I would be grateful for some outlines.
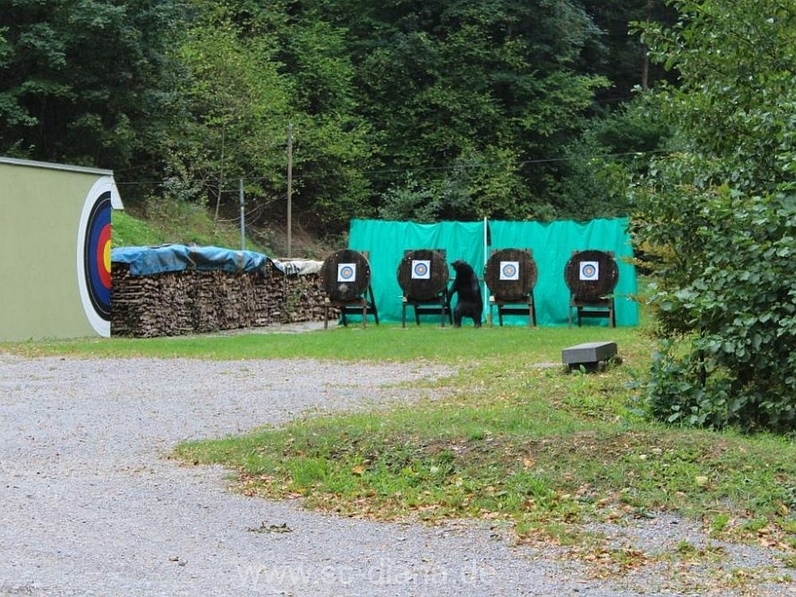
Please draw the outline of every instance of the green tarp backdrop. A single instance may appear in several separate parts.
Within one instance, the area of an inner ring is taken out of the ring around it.
[[[615,292],[617,325],[628,326],[638,325],[638,305],[631,297],[638,291],[635,269],[629,259],[633,253],[627,229],[627,218],[593,220],[585,223],[570,221],[556,221],[548,223],[499,221],[467,222],[445,222],[429,224],[395,221],[355,220],[351,222],[348,248],[368,254],[371,271],[371,282],[380,321],[402,321],[402,291],[398,281],[398,268],[406,250],[429,249],[445,249],[451,284],[456,274],[450,264],[459,258],[471,264],[481,280],[485,298],[489,295],[483,280],[484,266],[492,251],[508,248],[531,250],[538,270],[538,277],[534,292],[538,326],[568,325],[569,292],[564,275],[565,267],[573,251],[588,250],[613,251],[618,265],[619,277]],[[504,325],[527,325],[528,317],[510,316],[504,319]],[[585,318],[583,325],[609,325],[606,318]],[[422,317],[421,324],[432,324],[440,322],[437,317]],[[407,310],[407,321],[414,323],[414,314],[411,308]],[[488,302],[485,300],[484,322],[489,312]],[[464,320],[463,325],[471,325],[471,320]]]

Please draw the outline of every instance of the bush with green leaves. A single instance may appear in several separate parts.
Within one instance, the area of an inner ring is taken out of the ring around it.
[[[680,338],[681,342],[665,345],[666,350],[655,360],[647,390],[653,414],[662,420],[700,426],[722,427],[730,425],[750,430],[766,429],[785,431],[796,428],[796,271],[793,266],[796,252],[796,198],[782,195],[727,200],[728,192],[702,207],[701,223],[694,231],[693,242],[701,245],[705,260],[688,283],[659,287],[652,299],[662,322],[678,322],[680,326],[669,323],[667,335]]]
[[[660,117],[670,123],[679,149],[656,161],[631,189],[636,211],[634,222],[638,245],[654,257],[650,265],[657,281],[652,300],[660,336],[671,341],[656,362],[646,389],[653,415],[666,421],[692,425],[785,431],[796,429],[796,287],[792,261],[796,251],[796,198],[793,194],[796,157],[796,135],[793,128],[796,93],[792,83],[796,67],[796,3],[773,0],[738,0],[730,4],[698,0],[670,0],[681,16],[676,26],[639,25],[654,59],[677,71],[680,85],[656,92]]]

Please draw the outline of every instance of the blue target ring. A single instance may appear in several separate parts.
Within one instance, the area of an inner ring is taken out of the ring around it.
[[[346,281],[354,279],[354,268],[348,265],[347,265],[340,268],[339,275],[341,281]]]
[[[92,305],[96,312],[103,320],[110,321],[111,311],[111,273],[110,269],[111,235],[111,216],[112,208],[110,190],[98,196],[90,210],[85,236],[83,264],[89,297]]]
[[[584,264],[581,270],[583,277],[587,279],[593,279],[596,275],[597,271],[595,266],[591,264]]]
[[[415,276],[419,277],[423,277],[428,275],[428,266],[424,263],[414,263],[414,272]]]
[[[104,176],[97,179],[87,194],[82,209],[76,237],[76,270],[79,293],[84,312],[89,323],[96,333],[105,337],[110,337],[111,305],[111,272],[112,250],[111,225],[112,209],[123,208],[112,177]]]
[[[502,272],[504,277],[509,279],[514,278],[517,274],[517,270],[514,264],[504,264]]]

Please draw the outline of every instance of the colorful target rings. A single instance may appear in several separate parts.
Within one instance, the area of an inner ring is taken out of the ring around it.
[[[86,198],[81,215],[77,240],[77,270],[80,295],[85,314],[95,331],[102,336],[110,336],[111,302],[111,216],[114,205],[121,202],[111,177],[102,177],[93,185]]]
[[[596,280],[598,277],[598,267],[596,263],[590,262],[581,262],[580,276],[581,280],[588,280],[586,281]]]
[[[428,279],[430,276],[430,263],[426,260],[421,260],[417,261],[412,261],[412,277],[416,279]]]
[[[344,282],[351,281],[355,280],[355,269],[353,265],[349,264],[341,264],[339,270],[338,281]]]
[[[518,266],[516,262],[501,262],[501,279],[508,280],[517,280],[519,276],[519,271]]]

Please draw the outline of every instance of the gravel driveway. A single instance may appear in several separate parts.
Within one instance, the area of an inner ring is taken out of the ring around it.
[[[311,513],[292,502],[271,502],[230,493],[225,489],[227,472],[220,468],[187,466],[164,458],[178,441],[240,433],[260,424],[283,422],[309,410],[351,408],[417,398],[421,391],[395,387],[396,382],[449,374],[444,368],[429,370],[426,365],[393,365],[274,361],[201,362],[192,360],[23,358],[0,353],[0,391],[3,421],[0,430],[0,521],[0,595],[209,596],[287,595],[304,596],[381,596],[658,595],[707,594],[707,587],[683,593],[681,574],[656,565],[618,581],[597,581],[587,566],[555,557],[555,551],[513,547],[486,524],[454,523],[440,527],[380,523]],[[631,533],[649,549],[672,550],[685,535],[693,542],[705,541],[697,529],[680,520],[660,518],[633,529],[601,529],[621,542]],[[780,561],[772,551],[732,548],[729,559],[718,566],[764,568],[777,575]],[[758,594],[788,595],[791,584],[760,585]],[[711,594],[737,594],[718,589]],[[696,578],[704,571],[689,570]],[[274,532],[252,532],[261,527]]]

